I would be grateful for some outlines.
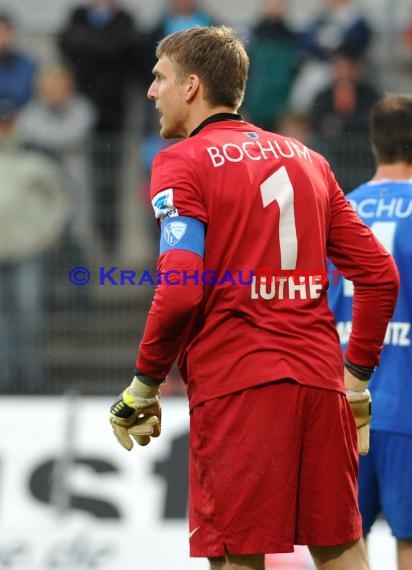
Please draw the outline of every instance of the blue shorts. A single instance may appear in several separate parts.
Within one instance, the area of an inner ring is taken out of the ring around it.
[[[359,501],[363,522],[363,533],[367,535],[379,514],[383,514],[391,529],[393,535],[398,539],[412,539],[412,435],[392,433],[376,430],[371,431],[370,449],[368,455],[360,456],[359,475]]]

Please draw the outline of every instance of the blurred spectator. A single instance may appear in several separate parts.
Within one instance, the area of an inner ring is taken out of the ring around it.
[[[64,57],[72,67],[79,90],[93,102],[98,112],[96,128],[98,132],[120,132],[124,125],[127,86],[132,79],[130,73],[134,61],[136,44],[138,37],[132,17],[129,13],[119,6],[118,0],[90,0],[89,5],[81,6],[74,9],[58,38],[58,43]]]
[[[360,58],[366,55],[372,36],[372,31],[366,19],[357,6],[354,0],[323,0],[325,7],[317,19],[303,33],[301,37],[301,46],[304,51],[305,60],[296,79],[291,96],[291,107],[296,111],[307,112],[311,105],[315,94],[325,87],[331,79],[330,59],[336,51],[341,50],[355,58]]]
[[[18,121],[18,132],[21,139],[28,145],[49,155],[56,160],[63,174],[75,213],[67,229],[62,257],[69,268],[79,266],[90,266],[90,256],[93,250],[94,236],[92,218],[92,203],[89,154],[90,144],[90,136],[95,120],[95,111],[90,102],[76,91],[72,73],[64,66],[49,66],[42,69],[39,74],[37,84],[37,97],[21,111]],[[86,288],[73,288],[77,295],[76,309],[84,308]]]
[[[297,139],[304,144],[308,146],[311,144],[312,136],[311,122],[308,116],[304,114],[291,112],[283,114],[278,125],[277,132],[283,136],[290,137]]]
[[[371,108],[380,96],[376,89],[365,81],[362,77],[362,67],[359,59],[341,49],[335,53],[332,59],[332,68],[334,76],[332,84],[318,94],[315,98],[312,109],[309,114],[314,135],[313,143],[319,151],[323,152],[332,164],[339,182],[345,191],[349,191],[373,171],[374,163],[369,144],[369,113]]]
[[[267,130],[277,130],[279,122],[288,104],[291,87],[297,71],[298,63],[298,34],[289,27],[285,20],[285,15],[287,4],[286,0],[263,0],[263,16],[252,31],[248,50],[251,62],[250,67],[250,75],[244,103],[242,109],[248,120]]]
[[[160,39],[169,34],[174,32],[184,30],[196,26],[208,26],[214,23],[212,17],[204,11],[199,8],[197,0],[168,0],[166,11],[161,17],[159,21],[148,35],[147,44],[145,49],[146,57],[146,71],[150,74],[151,70],[156,63],[155,50],[156,45]],[[150,75],[146,80],[150,81]]]
[[[74,208],[76,215],[71,224],[71,230],[76,241],[84,243],[91,240],[91,211],[92,207],[90,191],[90,171],[88,161],[88,146],[93,126],[95,122],[95,111],[90,102],[76,91],[73,76],[70,70],[62,66],[50,66],[42,69],[39,73],[37,87],[37,96],[20,114],[18,122],[18,129],[21,139],[29,145],[47,153],[58,161],[62,169],[71,194]]]
[[[136,61],[138,55],[139,36],[131,15],[124,9],[120,7],[118,0],[90,0],[88,4],[74,9],[58,38],[58,44],[65,59],[72,67],[79,90],[93,102],[97,111],[94,163],[95,198],[98,222],[106,249],[112,252],[117,242],[118,234],[118,217],[119,175],[121,160],[121,137],[125,124],[128,88],[135,79]]]
[[[0,310],[0,373],[2,388],[36,391],[44,388],[45,374],[43,359],[45,343],[43,335],[45,320],[44,303],[48,288],[48,277],[46,273],[46,263],[49,252],[56,243],[64,228],[70,208],[62,183],[62,177],[52,161],[32,150],[27,150],[21,145],[16,133],[17,103],[9,99],[0,99],[0,284],[2,291]]]
[[[27,103],[33,94],[36,69],[36,63],[27,55],[17,50],[15,45],[16,37],[16,32],[14,24],[10,16],[5,13],[0,13],[0,98],[8,98],[13,100],[20,107]]]

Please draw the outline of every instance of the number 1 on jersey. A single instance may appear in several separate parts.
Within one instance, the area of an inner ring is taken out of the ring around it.
[[[263,205],[264,208],[275,201],[278,203],[280,213],[279,218],[279,237],[281,261],[281,269],[286,270],[295,269],[297,260],[297,247],[298,249],[296,230],[294,208],[294,190],[286,169],[283,165],[262,183],[260,187]]]

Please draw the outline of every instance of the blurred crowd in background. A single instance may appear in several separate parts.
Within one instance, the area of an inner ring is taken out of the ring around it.
[[[158,134],[158,117],[151,102],[145,98],[155,60],[155,44],[166,34],[193,26],[225,23],[195,0],[167,0],[160,20],[149,30],[142,30],[136,18],[120,0],[86,0],[66,13],[62,28],[47,38],[50,56],[44,62],[21,47],[19,21],[11,11],[0,11],[0,388],[3,393],[60,393],[71,389],[86,394],[114,393],[132,375],[138,340],[153,291],[153,286],[99,285],[99,267],[115,267],[133,271],[154,270],[159,232],[150,210],[148,187],[152,160],[157,151],[174,141],[163,141]],[[385,62],[376,57],[376,44],[382,31],[373,28],[368,14],[356,0],[321,0],[317,16],[302,29],[292,25],[288,17],[288,0],[260,0],[260,13],[241,33],[247,43],[251,61],[250,78],[241,114],[260,127],[294,137],[327,156],[345,193],[366,180],[374,173],[368,130],[369,109],[386,90],[396,91],[408,83],[412,69],[412,9],[410,21],[392,39],[401,56],[398,68],[389,70],[391,78],[399,78],[397,85],[385,86]],[[78,287],[69,281],[70,269],[80,266],[91,270],[90,283]],[[185,388],[175,369],[164,387],[164,394],[182,394]]]

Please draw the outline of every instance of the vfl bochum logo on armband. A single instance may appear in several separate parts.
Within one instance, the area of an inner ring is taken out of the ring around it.
[[[165,226],[163,234],[166,241],[170,246],[175,246],[182,238],[186,232],[187,228],[187,224],[183,222],[175,221],[177,222],[170,222]]]

